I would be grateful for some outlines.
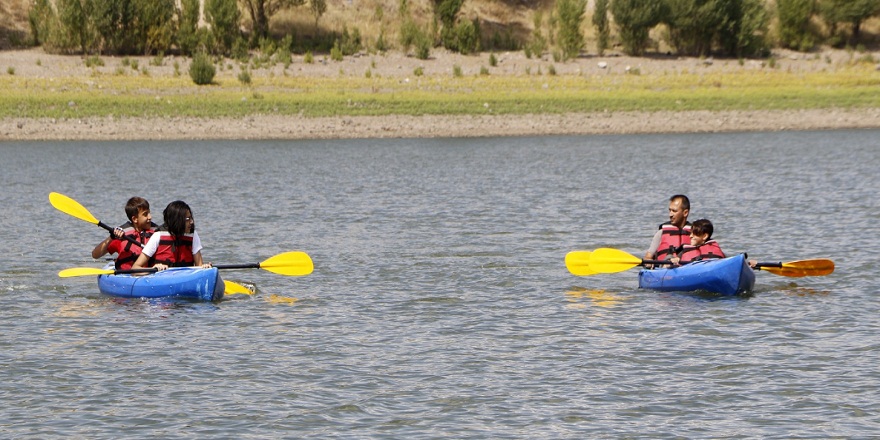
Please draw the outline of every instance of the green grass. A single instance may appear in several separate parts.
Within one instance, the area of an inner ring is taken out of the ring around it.
[[[837,72],[803,74],[774,70],[751,71],[721,74],[680,73],[645,75],[549,76],[539,75],[503,76],[481,75],[456,77],[447,75],[419,77],[408,82],[378,76],[321,78],[255,77],[246,88],[233,76],[217,77],[214,85],[196,86],[185,75],[176,78],[114,75],[47,79],[0,76],[0,117],[50,118],[117,117],[239,117],[258,114],[301,115],[308,117],[339,115],[421,115],[518,114],[619,111],[774,110],[880,107],[880,73],[871,66],[857,65]]]

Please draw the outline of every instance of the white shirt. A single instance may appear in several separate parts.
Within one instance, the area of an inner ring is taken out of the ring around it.
[[[153,234],[144,247],[142,253],[147,255],[149,257],[153,257],[157,250],[162,233],[157,232]],[[192,244],[192,254],[195,255],[202,249],[202,246],[197,231],[192,234],[193,239]]]

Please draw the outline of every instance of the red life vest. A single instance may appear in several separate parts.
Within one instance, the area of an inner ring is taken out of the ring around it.
[[[661,240],[656,251],[655,259],[661,260],[670,258],[680,251],[683,246],[689,245],[690,241],[691,224],[687,221],[684,227],[680,228],[672,225],[669,221],[660,225],[659,229],[662,229]]]
[[[126,236],[141,244],[141,246],[137,246],[126,238],[115,238],[110,241],[107,248],[109,253],[117,253],[117,258],[115,262],[115,268],[118,270],[126,270],[130,269],[141,253],[144,246],[154,232],[156,225],[153,224],[149,229],[139,232],[135,230],[131,222],[127,222],[120,226]]]
[[[185,267],[192,266],[194,262],[193,251],[193,236],[189,233],[175,239],[168,231],[158,231],[154,234],[160,235],[159,243],[156,251],[150,260],[150,266],[160,263],[173,267]]]
[[[725,256],[717,242],[714,240],[710,240],[699,246],[694,247],[689,245],[685,246],[679,257],[680,259],[680,264],[685,264],[691,262],[707,259],[725,258]]]

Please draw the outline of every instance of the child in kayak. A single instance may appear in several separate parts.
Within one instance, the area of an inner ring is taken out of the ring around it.
[[[701,219],[693,222],[690,235],[690,245],[685,245],[677,256],[669,259],[675,265],[681,265],[701,260],[726,257],[716,241],[711,239],[712,234],[714,230],[712,223],[707,219]]]
[[[126,270],[130,268],[140,254],[142,249],[158,226],[152,222],[149,203],[146,199],[136,196],[128,199],[124,210],[129,221],[114,229],[111,234],[94,248],[92,252],[92,257],[97,259],[106,254],[117,254],[114,267],[118,270]]]
[[[137,269],[147,267],[154,267],[161,271],[171,267],[183,267],[196,266],[204,268],[212,267],[210,263],[204,263],[201,254],[202,246],[198,235],[195,230],[195,226],[191,208],[184,202],[179,200],[170,203],[163,212],[164,224],[154,233],[146,244],[141,254],[131,268]]]

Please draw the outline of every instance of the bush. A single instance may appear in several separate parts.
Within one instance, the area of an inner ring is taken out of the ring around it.
[[[205,85],[213,83],[213,80],[216,73],[216,68],[208,55],[202,52],[195,54],[189,70],[190,76],[195,84],[200,85]]]
[[[430,57],[430,50],[433,44],[430,37],[425,33],[420,33],[415,43],[416,47],[416,56],[418,59],[425,60]]]
[[[340,43],[338,39],[337,39],[334,44],[330,52],[331,59],[335,61],[342,61],[343,59],[343,53],[340,47]]]
[[[249,70],[245,69],[242,69],[238,76],[238,78],[239,82],[243,85],[250,85],[252,81],[252,79]]]

